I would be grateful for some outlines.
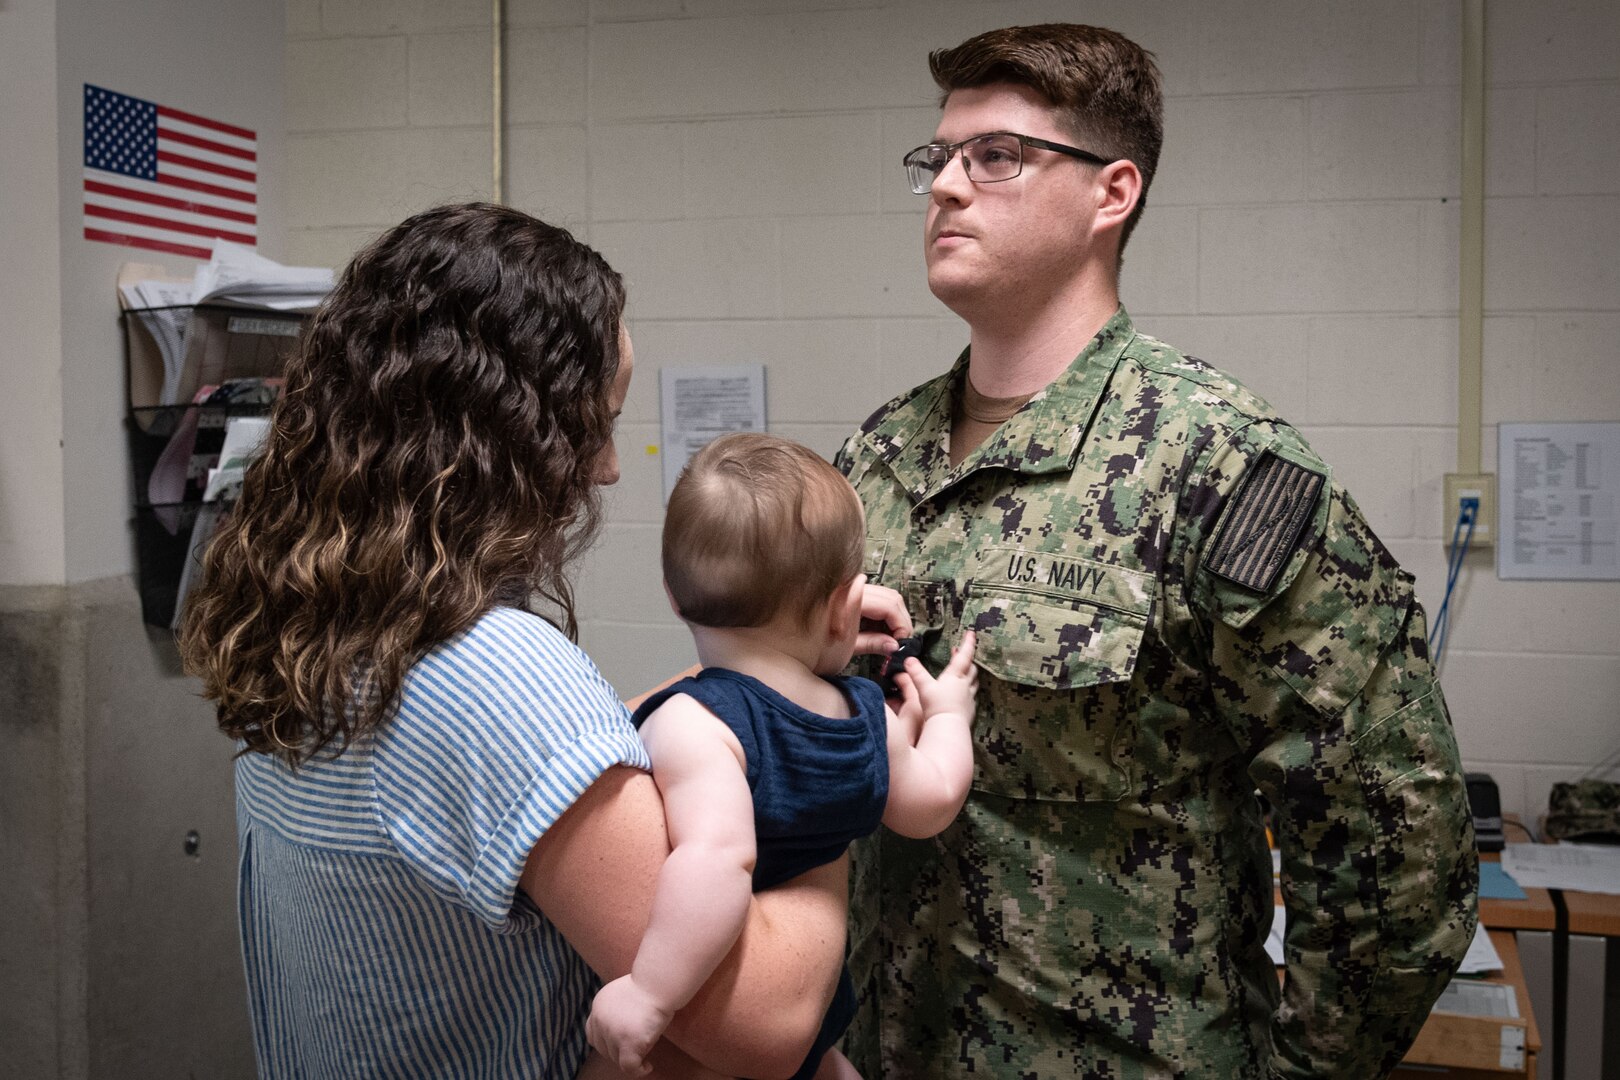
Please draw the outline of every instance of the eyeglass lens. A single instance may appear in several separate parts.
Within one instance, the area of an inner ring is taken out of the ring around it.
[[[990,183],[1012,179],[1020,173],[1022,144],[1016,137],[1002,134],[992,134],[966,141],[960,149],[968,176],[974,183]],[[934,179],[947,165],[951,156],[950,148],[942,144],[929,144],[909,154],[905,161],[912,190],[919,194],[927,193],[931,188]]]

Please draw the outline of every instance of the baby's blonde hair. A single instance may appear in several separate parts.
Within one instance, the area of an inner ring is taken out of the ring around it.
[[[752,627],[766,625],[786,610],[807,623],[815,609],[859,572],[864,546],[864,514],[856,494],[841,474],[813,451],[792,441],[765,434],[741,432],[719,437],[696,454],[684,469],[669,499],[662,540],[662,572],[682,619],[706,627]]]

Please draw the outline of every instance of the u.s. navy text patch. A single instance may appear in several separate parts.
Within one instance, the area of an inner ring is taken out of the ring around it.
[[[1253,591],[1268,592],[1293,553],[1303,527],[1312,514],[1325,479],[1324,475],[1282,458],[1267,449],[1250,471],[1242,486],[1226,510],[1203,563],[1212,573]]]

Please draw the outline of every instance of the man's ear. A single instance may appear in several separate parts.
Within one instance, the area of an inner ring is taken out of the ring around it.
[[[1100,191],[1099,200],[1093,220],[1094,231],[1114,230],[1118,235],[1142,197],[1142,175],[1135,163],[1126,159],[1120,159],[1100,168],[1095,179]]]

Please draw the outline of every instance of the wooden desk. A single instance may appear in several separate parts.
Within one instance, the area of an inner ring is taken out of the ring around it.
[[[1541,1047],[1541,1038],[1529,997],[1513,932],[1493,929],[1489,936],[1503,963],[1503,972],[1477,981],[1511,985],[1515,991],[1520,1020],[1494,1020],[1432,1012],[1392,1079],[1500,1080],[1520,1076],[1535,1080]],[[1499,1031],[1482,1035],[1481,1028],[1523,1028],[1524,1070],[1508,1071],[1501,1069]],[[1445,1067],[1443,1072],[1434,1072],[1436,1066]],[[1408,1064],[1425,1069],[1407,1069]]]
[[[1488,929],[1529,930],[1553,931],[1556,927],[1556,911],[1548,890],[1540,888],[1525,888],[1526,900],[1481,899],[1478,904],[1480,920]],[[1481,853],[1480,862],[1500,862],[1500,853]]]
[[[1544,889],[1527,889],[1524,901],[1480,900],[1481,921],[1489,928],[1510,928],[1520,931],[1516,942],[1526,987],[1549,1030],[1548,1044],[1540,1056],[1542,1069],[1547,1078],[1561,1076],[1566,1080],[1591,1080],[1620,1077],[1620,1001],[1607,992],[1620,968],[1620,897],[1561,889],[1555,896]],[[1515,822],[1507,822],[1511,842],[1529,842],[1530,836]],[[1481,855],[1482,861],[1499,859],[1497,854]]]
[[[1615,938],[1620,938],[1620,896],[1615,895],[1579,892],[1566,890],[1561,893],[1568,916],[1568,933]]]

